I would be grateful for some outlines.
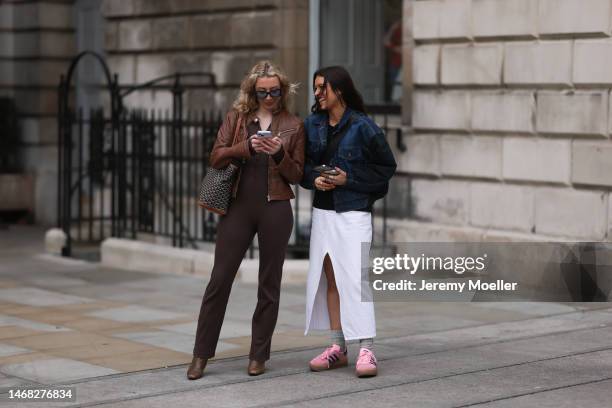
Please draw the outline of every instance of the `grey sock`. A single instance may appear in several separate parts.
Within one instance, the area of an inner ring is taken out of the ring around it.
[[[343,352],[346,348],[346,344],[343,332],[342,330],[332,330],[331,329],[330,334],[331,343],[339,345]]]
[[[365,348],[371,351],[373,351],[373,338],[368,338],[366,339],[360,339],[360,348]]]

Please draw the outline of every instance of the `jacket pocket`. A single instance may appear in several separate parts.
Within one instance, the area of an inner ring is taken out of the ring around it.
[[[343,160],[347,162],[363,162],[365,159],[362,150],[359,146],[350,146],[346,147],[338,149],[338,156]]]

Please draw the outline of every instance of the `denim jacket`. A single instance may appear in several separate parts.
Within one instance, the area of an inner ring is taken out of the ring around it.
[[[306,141],[304,176],[300,184],[307,189],[314,189],[314,179],[320,175],[314,169],[317,165],[327,164],[333,167],[337,166],[347,173],[347,183],[332,190],[334,203],[337,213],[365,208],[376,200],[385,196],[388,190],[389,181],[395,172],[397,166],[394,157],[381,129],[365,114],[347,108],[337,127],[336,131],[341,132],[345,126],[349,127],[339,144],[338,148],[329,163],[319,163],[327,146],[328,122],[328,114],[324,112],[311,114],[305,119]]]

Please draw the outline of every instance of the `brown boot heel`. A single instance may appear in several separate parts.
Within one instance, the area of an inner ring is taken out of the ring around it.
[[[189,380],[195,380],[200,378],[203,376],[203,372],[205,368],[207,363],[207,359],[200,358],[194,356],[190,365],[187,371],[187,376]]]
[[[247,371],[250,376],[256,376],[264,373],[265,371],[265,362],[259,362],[255,360],[250,360],[249,363]]]

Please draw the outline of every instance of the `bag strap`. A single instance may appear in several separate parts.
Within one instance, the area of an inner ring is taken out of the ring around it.
[[[234,125],[232,141],[229,147],[230,147],[236,144],[236,141],[242,125],[243,119],[242,115],[239,113],[237,113],[237,117],[236,121]],[[239,160],[235,158],[234,158],[230,160],[230,163],[239,168],[241,164]]]
[[[242,115],[239,113],[237,113],[237,117],[236,121],[234,125],[232,143],[231,141],[230,147],[237,143],[236,142],[237,136],[240,130],[240,128],[242,124]]]

